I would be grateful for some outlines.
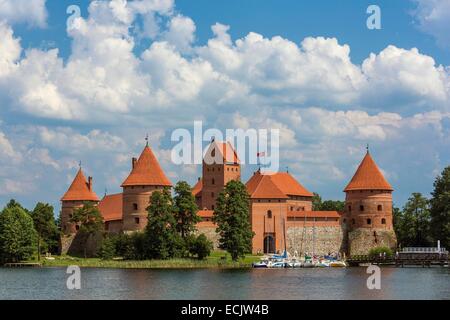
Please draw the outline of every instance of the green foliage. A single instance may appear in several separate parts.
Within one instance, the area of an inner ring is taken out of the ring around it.
[[[218,196],[214,213],[213,220],[218,226],[216,230],[220,236],[220,247],[230,253],[234,262],[247,253],[251,251],[252,239],[254,235],[250,224],[249,205],[249,197],[245,185],[238,181],[232,180],[226,184],[225,188]]]
[[[58,250],[59,232],[55,222],[54,215],[54,210],[52,206],[48,204],[41,203],[39,202],[31,213],[31,216],[33,220],[34,227],[37,232],[38,240],[38,253],[48,251],[52,253],[57,253]]]
[[[71,222],[78,224],[80,226],[79,231],[80,233],[95,234],[96,232],[103,231],[104,227],[103,218],[98,208],[93,204],[87,201],[82,207],[75,210],[71,219]]]
[[[201,219],[197,214],[198,208],[195,201],[190,185],[184,181],[179,181],[174,188],[175,194],[173,201],[174,203],[174,215],[176,223],[176,229],[180,234],[183,239],[184,239],[196,230],[196,225]]]
[[[168,259],[179,255],[182,250],[182,242],[176,228],[176,221],[173,214],[173,209],[171,196],[169,191],[166,187],[162,192],[158,191],[152,192],[150,204],[148,211],[148,222],[145,231],[145,239],[144,250],[146,258],[155,259]]]
[[[382,256],[385,252],[386,258],[390,258],[393,256],[393,252],[392,251],[389,247],[383,246],[380,247],[377,247],[370,249],[369,253],[369,257],[372,258],[379,258],[381,252]]]
[[[115,257],[116,253],[116,247],[115,238],[112,236],[106,236],[103,240],[98,254],[101,259],[106,260],[110,260]]]
[[[203,260],[204,259],[210,255],[213,248],[213,243],[209,240],[207,238],[204,234],[200,234],[198,237],[192,236],[188,237],[186,240],[186,244],[188,248],[190,254],[196,256],[199,260]]]
[[[450,166],[444,169],[440,176],[437,177],[434,183],[434,190],[432,193],[432,198],[430,201],[431,209],[430,207],[431,223],[431,233],[435,241],[440,240],[443,246],[449,248],[450,246]]]
[[[17,207],[23,210],[24,212],[29,213],[30,213],[28,209],[24,208],[21,204],[14,199],[12,199],[7,203],[6,208],[8,208],[9,209]]]
[[[322,201],[322,199],[319,194],[315,193],[313,194],[312,205],[313,211],[334,211],[343,212],[345,207],[345,202],[343,201],[328,200]]]
[[[33,225],[33,221],[29,214],[20,206],[13,205],[15,206],[7,206],[0,214],[0,263],[14,262],[18,262],[22,260],[29,259],[33,254],[36,242],[36,232]]]
[[[315,211],[320,211],[321,206],[322,204],[322,200],[319,194],[314,192],[313,194],[312,203],[312,210]]]

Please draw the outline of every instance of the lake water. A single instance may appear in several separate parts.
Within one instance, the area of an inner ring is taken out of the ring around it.
[[[297,269],[263,270],[259,269],[241,270],[198,269],[194,270],[150,270],[128,269],[105,269],[87,268],[81,269],[81,290],[68,290],[66,286],[68,275],[65,268],[0,268],[0,299],[232,299],[353,299],[450,299],[450,268],[381,268],[381,290],[368,290],[366,284],[368,276],[365,268],[356,268],[336,269],[332,268],[322,269]]]

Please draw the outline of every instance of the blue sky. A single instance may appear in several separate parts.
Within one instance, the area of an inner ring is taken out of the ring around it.
[[[311,191],[319,192],[324,198],[344,199],[342,191],[364,154],[366,142],[370,144],[373,156],[395,189],[394,201],[401,206],[412,192],[430,193],[434,178],[450,161],[450,0],[340,1],[173,0],[97,1],[51,0],[3,1],[0,7],[0,171],[0,206],[13,197],[31,207],[38,201],[50,202],[59,209],[58,201],[70,183],[81,159],[86,173],[93,176],[97,194],[120,191],[120,184],[129,170],[131,157],[140,154],[146,133],[165,170],[173,182],[183,179],[193,183],[201,172],[198,166],[177,166],[170,162],[170,133],[177,128],[192,128],[194,120],[204,120],[205,128],[275,128],[281,130],[281,168],[289,167],[290,172]],[[380,5],[382,30],[368,30],[366,9],[371,4]],[[78,29],[66,30],[68,5],[78,5],[82,11]],[[255,168],[247,165],[243,177],[247,180]]]

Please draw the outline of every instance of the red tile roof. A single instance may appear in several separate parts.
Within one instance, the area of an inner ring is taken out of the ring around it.
[[[202,179],[199,179],[195,185],[192,189],[192,193],[195,197],[199,195],[199,194],[202,190],[203,185],[202,184]]]
[[[236,152],[232,145],[228,142],[213,141],[210,145],[205,155],[204,159],[208,164],[212,164],[216,162],[215,160],[218,159],[219,155],[216,155],[212,152],[220,152],[222,163],[218,164],[227,163],[239,164],[240,161]]]
[[[208,217],[213,217],[214,211],[212,210],[199,210],[197,213],[198,216],[203,218]]]
[[[344,192],[355,190],[384,190],[393,191],[392,187],[387,181],[384,177],[377,165],[371,156],[369,152],[367,153],[362,161],[353,177],[349,183],[344,190]]]
[[[123,205],[122,203],[123,193],[107,195],[100,201],[98,207],[103,217],[104,221],[108,221],[121,220],[123,219],[122,212]]]
[[[141,154],[134,167],[129,175],[122,184],[121,187],[141,185],[146,186],[172,186],[171,182],[166,176],[159,164],[155,156],[150,147],[146,146]]]
[[[89,185],[81,169],[80,168],[68,190],[61,199],[61,201],[100,201],[96,194]]]
[[[270,199],[286,199],[290,196],[296,196],[311,197],[314,195],[305,188],[293,177],[288,173],[278,173],[270,174],[266,173],[264,174],[259,171],[257,171],[246,184],[247,190],[251,197],[251,198]]]
[[[288,211],[287,216],[290,217],[304,218],[305,217],[309,218],[312,217],[319,217],[336,218],[340,218],[341,216],[340,212],[334,211]]]

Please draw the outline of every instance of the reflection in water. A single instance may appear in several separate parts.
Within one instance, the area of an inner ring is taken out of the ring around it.
[[[367,277],[366,268],[351,268],[343,269],[335,268],[311,269],[247,270],[233,269],[229,270],[213,269],[179,270],[107,269],[86,268],[81,270],[82,290],[68,290],[66,286],[67,276],[65,268],[14,269],[0,268],[0,299],[230,299],[234,300],[249,299],[265,299],[269,300],[282,299],[450,299],[450,276],[448,268],[381,268],[381,290],[369,290],[366,285]]]

